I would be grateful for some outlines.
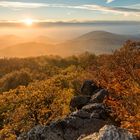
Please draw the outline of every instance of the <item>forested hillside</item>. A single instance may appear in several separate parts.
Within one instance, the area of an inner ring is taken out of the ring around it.
[[[89,79],[93,80],[98,86],[103,87],[109,91],[109,97],[104,101],[112,110],[111,115],[121,127],[126,128],[135,135],[140,138],[140,109],[140,104],[140,42],[127,41],[122,47],[121,49],[117,50],[112,54],[108,55],[97,55],[91,54],[87,52],[82,54],[78,56],[73,56],[65,58],[62,58],[58,56],[43,56],[32,58],[6,58],[0,59],[0,140],[15,140],[21,133],[26,132],[36,125],[40,124],[44,125],[48,124],[53,121],[63,118],[70,113],[69,103],[72,97],[79,94],[81,85],[84,80]]]

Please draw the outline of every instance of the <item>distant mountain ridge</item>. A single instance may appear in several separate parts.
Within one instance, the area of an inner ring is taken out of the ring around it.
[[[0,56],[3,57],[33,57],[37,56],[46,55],[46,54],[48,51],[49,50],[49,53],[51,49],[48,49],[46,46],[50,46],[48,47],[51,48],[54,46],[48,44],[33,42],[26,42],[28,43],[23,43],[8,47],[0,51]]]
[[[140,40],[140,36],[138,35],[124,35],[116,34],[104,31],[93,31],[88,33],[87,33],[68,41],[66,41],[62,43],[54,43],[54,41],[47,37],[43,36],[44,37],[41,36],[34,40],[32,41],[34,42],[19,43],[15,45],[12,45],[8,47],[6,47],[0,50],[0,57],[27,57],[31,56],[50,55],[58,55],[63,56],[78,55],[78,54],[86,52],[86,51],[97,54],[110,53],[116,49],[120,48],[127,40],[133,40],[137,41]]]
[[[5,48],[6,47],[10,46],[24,42],[23,38],[20,37],[15,35],[3,35],[5,36],[0,36],[0,50]]]
[[[65,55],[79,54],[79,52],[83,52],[88,51],[96,54],[109,53],[110,53],[116,49],[120,48],[124,43],[125,41],[130,40],[140,40],[140,35],[139,37],[128,35],[121,35],[108,32],[102,31],[94,31],[80,36],[74,39],[58,45],[59,46],[59,50],[57,50],[61,53],[64,53],[65,48],[67,48],[67,52],[65,52]]]

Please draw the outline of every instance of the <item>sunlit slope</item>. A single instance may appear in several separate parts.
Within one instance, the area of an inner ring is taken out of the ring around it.
[[[58,40],[45,36],[41,35],[43,36],[39,36],[31,40],[36,42],[39,43],[51,44],[55,44],[59,43],[59,38]]]
[[[14,35],[2,35],[4,36],[0,36],[0,50],[5,48],[6,47],[21,43],[25,42],[25,40],[21,37]]]
[[[52,53],[53,49],[53,46],[48,44],[39,43],[29,42],[30,43],[25,43],[19,44],[12,46],[11,46],[0,51],[0,56],[3,57],[28,57],[37,56],[46,55]]]
[[[35,37],[34,35],[29,37],[30,36],[26,36],[22,37],[17,35],[8,34],[10,35],[1,35],[0,38],[0,50],[6,48],[6,47],[10,47],[18,44],[21,44],[29,42],[34,42],[48,44],[55,44],[59,42],[57,41],[56,40],[46,36],[40,35],[42,36],[37,36]]]

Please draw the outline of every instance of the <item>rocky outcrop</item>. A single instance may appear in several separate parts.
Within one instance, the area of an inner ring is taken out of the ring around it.
[[[97,131],[106,124],[105,121],[96,119],[90,119],[84,118],[74,117],[70,116],[72,117],[67,118],[64,120],[53,123],[49,126],[44,126],[46,127],[39,126],[35,127],[29,132],[28,132],[27,136],[27,140],[77,140],[78,137],[82,134],[90,134],[95,132],[99,132]]]
[[[76,109],[77,107],[78,111],[80,109],[90,101],[91,97],[89,96],[77,96],[75,97],[71,100],[70,105],[71,109]]]
[[[78,137],[78,140],[136,140],[136,138],[131,134],[133,133],[131,133],[126,130],[120,128],[113,125],[105,125],[103,128],[102,127],[98,133],[94,133],[88,136],[82,138],[82,135],[79,139]]]
[[[76,111],[72,113],[64,119],[53,122],[48,126],[41,126],[39,125],[35,127],[28,132],[26,136],[22,137],[21,136],[17,139],[20,140],[77,140],[79,137],[79,140],[81,139],[81,136],[86,135],[86,136],[91,134],[95,135],[94,133],[98,134],[99,135],[103,132],[105,139],[107,136],[108,140],[114,140],[110,138],[115,138],[119,136],[123,138],[125,138],[126,134],[126,132],[119,129],[114,126],[110,126],[102,127],[109,124],[110,123],[109,119],[110,119],[108,111],[109,112],[110,111],[108,107],[103,103],[104,99],[108,94],[106,90],[98,88],[97,87],[92,81],[87,81],[83,84],[82,89],[83,92],[84,90],[84,94],[79,96],[74,97],[71,101],[70,105],[73,110],[77,109]],[[82,140],[88,140],[86,138]],[[94,136],[93,140],[94,138],[97,136]]]
[[[103,89],[100,89],[97,93],[91,96],[90,103],[102,103],[104,99],[108,94],[107,90]]]
[[[99,87],[91,80],[86,80],[83,84],[81,88],[81,94],[86,95],[91,95],[97,90],[99,90]]]

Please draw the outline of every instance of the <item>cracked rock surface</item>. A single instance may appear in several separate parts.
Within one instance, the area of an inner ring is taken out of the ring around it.
[[[82,138],[82,135],[80,139],[79,137],[78,140],[136,140],[136,139],[132,134],[125,130],[120,128],[113,125],[105,125],[104,127],[100,129],[99,133],[94,133],[85,137]]]

